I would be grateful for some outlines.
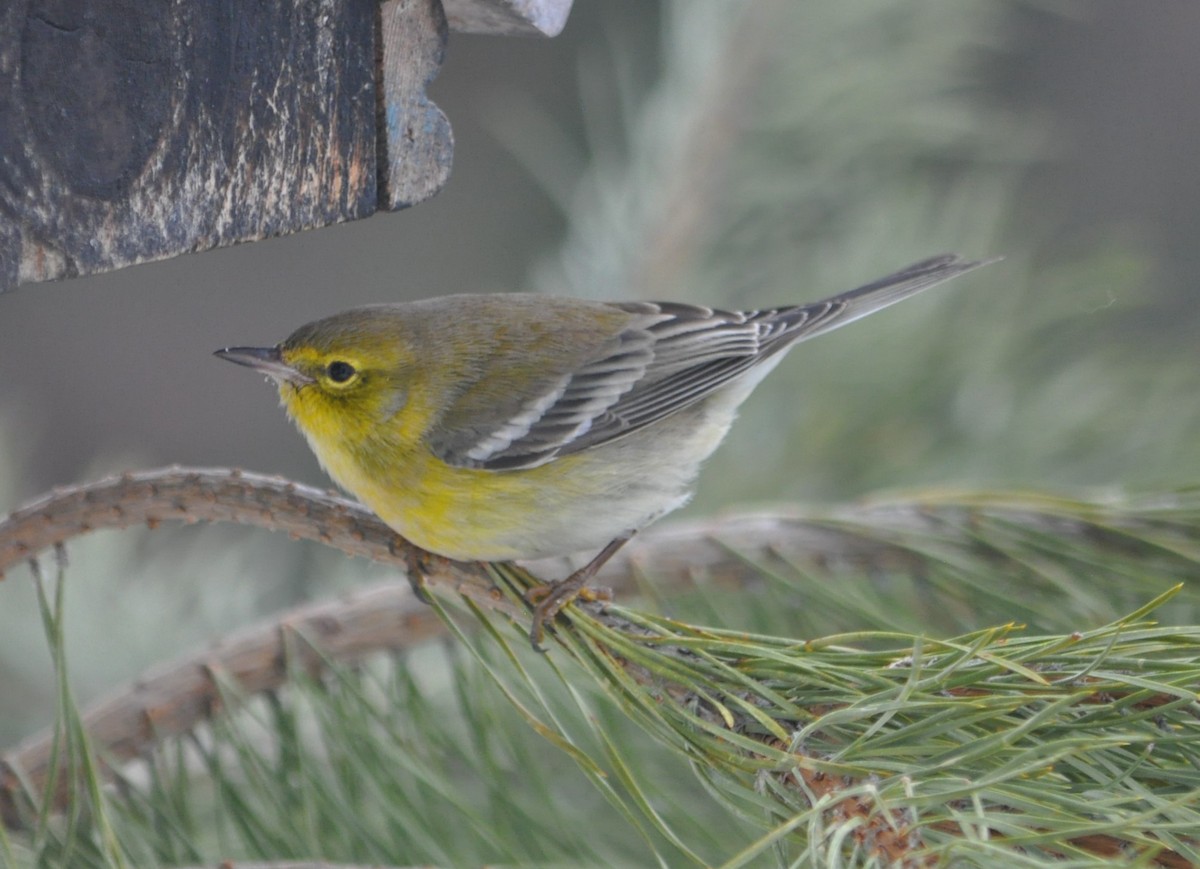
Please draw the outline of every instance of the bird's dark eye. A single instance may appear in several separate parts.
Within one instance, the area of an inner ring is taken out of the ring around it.
[[[345,361],[337,360],[328,364],[326,371],[327,375],[332,382],[337,383],[345,383],[351,379],[355,374],[356,370],[353,365]]]

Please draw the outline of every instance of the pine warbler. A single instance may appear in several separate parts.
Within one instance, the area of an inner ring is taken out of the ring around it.
[[[261,372],[277,384],[282,404],[330,476],[417,547],[456,560],[528,559],[600,550],[588,565],[545,590],[534,608],[532,641],[539,648],[544,625],[578,594],[603,563],[638,530],[686,502],[700,465],[719,446],[743,400],[796,342],[832,330],[983,264],[948,255],[923,261],[862,287],[813,304],[737,313],[678,303],[600,302],[529,294],[461,295],[354,309],[302,326],[276,347],[233,347],[216,351],[218,356]]]

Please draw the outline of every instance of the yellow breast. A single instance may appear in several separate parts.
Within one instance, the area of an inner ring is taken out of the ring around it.
[[[449,466],[435,456],[420,441],[420,407],[407,408],[384,425],[360,425],[342,415],[327,413],[325,404],[305,402],[295,390],[281,393],[285,406],[328,475],[406,539],[426,550],[459,560],[505,560],[534,556],[548,544],[537,537],[551,533],[540,519],[555,506],[547,501],[548,473],[569,475],[574,461],[556,462],[555,466],[505,473]]]

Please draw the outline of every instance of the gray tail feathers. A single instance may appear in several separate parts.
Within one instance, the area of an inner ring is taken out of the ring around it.
[[[952,254],[944,254],[915,263],[901,270],[867,284],[816,303],[787,311],[779,311],[781,317],[792,320],[799,334],[792,333],[792,340],[806,339],[838,328],[957,276],[997,261],[999,257],[983,260],[967,260]]]
[[[944,254],[915,263],[901,270],[867,284],[838,295],[828,301],[845,303],[847,309],[844,322],[848,322],[893,304],[957,276],[998,261],[999,257],[982,260],[967,260],[955,254]]]

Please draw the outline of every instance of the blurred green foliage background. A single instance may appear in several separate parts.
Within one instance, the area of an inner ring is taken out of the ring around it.
[[[770,377],[705,473],[690,512],[706,514],[751,502],[853,498],[883,487],[967,484],[1112,487],[1171,485],[1200,480],[1197,286],[1200,168],[1197,160],[1200,5],[994,0],[841,4],[713,0],[579,0],[564,36],[549,42],[452,36],[445,68],[431,90],[454,124],[458,144],[452,181],[436,199],[407,212],[59,284],[27,286],[0,301],[0,511],[50,488],[125,469],[168,464],[241,466],[323,485],[321,472],[263,384],[208,357],[217,346],[275,341],[306,320],[355,304],[452,292],[527,289],[607,298],[660,297],[745,307],[818,299],[934,253],[1006,254],[1006,261],[801,349]],[[83,696],[292,602],[381,576],[377,569],[296,544],[229,529],[188,529],[101,536],[72,547],[70,653]],[[24,570],[0,587],[0,746],[51,720],[49,664]]]

